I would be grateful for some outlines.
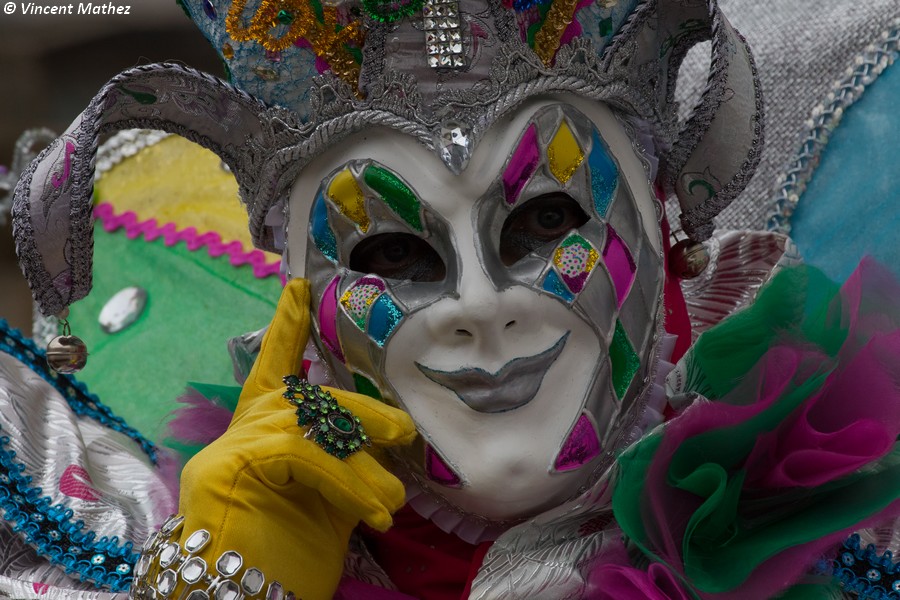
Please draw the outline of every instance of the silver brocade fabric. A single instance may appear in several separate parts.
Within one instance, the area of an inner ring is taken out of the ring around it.
[[[106,427],[91,418],[76,415],[59,392],[22,362],[8,354],[0,353],[0,431],[10,439],[6,450],[16,451],[15,461],[25,466],[24,473],[32,477],[31,486],[41,488],[41,495],[50,497],[53,505],[64,504],[74,512],[71,521],[84,521],[86,530],[95,531],[97,538],[116,535],[120,541],[132,540],[138,548],[149,534],[175,510],[176,500],[139,446],[123,434]],[[25,542],[21,534],[13,532],[9,521],[0,521],[0,597],[23,598],[112,598],[125,596],[97,592],[95,587],[66,574],[64,569],[52,565]]]
[[[721,0],[720,5],[732,23],[747,39],[754,53],[763,89],[766,119],[766,139],[761,161],[750,184],[716,220],[717,226],[727,229],[764,229],[771,202],[778,186],[778,177],[784,173],[794,159],[807,132],[806,120],[810,118],[814,107],[825,100],[869,45],[878,41],[894,20],[900,18],[900,3],[896,0],[869,0],[851,3],[846,0],[789,1],[783,0]],[[678,96],[683,114],[706,84],[708,45],[690,52],[681,69]]]

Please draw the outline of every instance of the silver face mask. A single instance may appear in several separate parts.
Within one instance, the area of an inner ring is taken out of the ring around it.
[[[417,443],[398,452],[412,489],[442,504],[493,523],[514,521],[557,505],[597,481],[622,445],[631,441],[652,359],[664,278],[657,205],[628,135],[606,107],[572,98],[570,105],[548,100],[526,103],[492,129],[475,151],[469,167],[457,176],[412,140],[394,132],[375,132],[328,151],[294,185],[291,203],[293,216],[312,203],[309,222],[289,224],[290,262],[305,254],[306,275],[312,283],[315,341],[340,386],[374,396],[409,411],[421,434]]]

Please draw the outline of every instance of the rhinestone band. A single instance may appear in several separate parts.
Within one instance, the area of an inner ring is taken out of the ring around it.
[[[141,556],[134,568],[134,580],[129,597],[138,600],[165,600],[171,598],[179,600],[295,600],[293,592],[285,592],[279,582],[273,580],[265,587],[266,579],[262,571],[254,567],[246,568],[238,581],[236,576],[240,572],[244,562],[242,555],[230,550],[220,554],[212,569],[203,558],[197,555],[210,541],[210,533],[204,529],[195,530],[183,543],[183,548],[174,540],[180,535],[183,528],[184,516],[171,516],[156,533],[150,534],[141,551]],[[180,594],[174,594],[181,585]]]
[[[422,10],[426,40],[426,48],[428,65],[433,68],[448,69],[458,69],[466,67],[466,62],[463,48],[461,20],[458,0],[425,0]]]

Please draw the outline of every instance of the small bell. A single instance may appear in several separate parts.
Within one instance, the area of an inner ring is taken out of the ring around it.
[[[668,260],[669,272],[680,279],[693,279],[703,273],[709,264],[710,256],[708,249],[701,243],[688,239],[677,242],[669,251]]]
[[[63,330],[62,335],[53,338],[48,344],[46,352],[46,360],[49,367],[61,374],[71,374],[82,370],[86,365],[88,354],[86,345],[80,338],[71,335],[70,327],[66,318],[62,319]]]

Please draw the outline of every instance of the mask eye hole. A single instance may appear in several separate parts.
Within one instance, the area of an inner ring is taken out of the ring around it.
[[[384,278],[399,280],[409,280],[419,282],[434,282],[443,280],[446,273],[444,262],[433,247],[424,240],[412,234],[399,232],[377,234],[363,240],[354,247],[351,253],[349,268],[355,271],[368,274],[374,274]]]
[[[559,192],[540,196],[528,201],[514,210],[507,218],[501,230],[499,252],[501,260],[505,266],[511,266],[529,254],[548,244],[555,243],[573,229],[576,229],[588,221],[588,217],[577,202],[567,194]]]

